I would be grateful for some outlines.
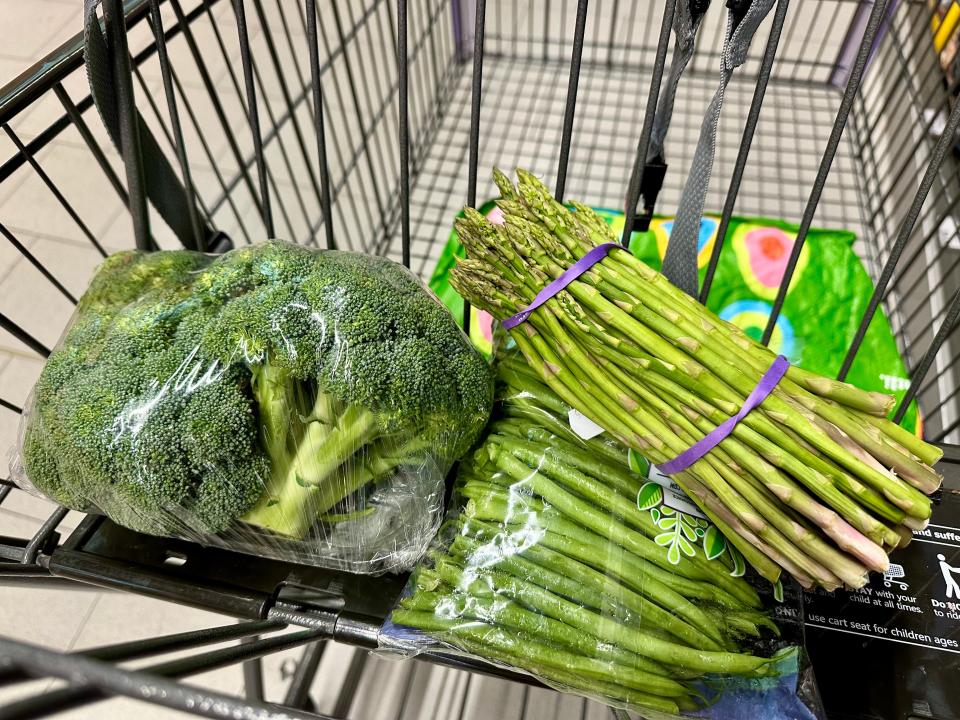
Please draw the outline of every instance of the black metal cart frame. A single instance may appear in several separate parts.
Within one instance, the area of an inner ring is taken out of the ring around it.
[[[547,176],[560,195],[626,210],[626,229],[644,220],[650,186],[644,183],[654,110],[663,91],[677,0],[650,3],[574,0],[518,4],[480,0],[333,0],[327,3],[285,0],[103,0],[105,41],[122,61],[112,67],[121,156],[106,136],[83,77],[83,37],[80,33],[0,91],[0,188],[27,186],[70,227],[63,231],[97,257],[110,251],[99,231],[110,214],[139,248],[192,247],[213,251],[275,235],[314,245],[390,255],[421,274],[429,272],[458,207],[484,201],[493,191],[483,179],[492,163],[521,164]],[[918,399],[929,439],[946,444],[960,440],[960,366],[956,351],[960,296],[956,133],[960,110],[930,48],[929,12],[922,2],[833,0],[778,1],[752,44],[749,61],[728,87],[730,117],[718,139],[718,162],[707,205],[722,210],[719,238],[735,211],[796,219],[801,229],[773,310],[778,313],[808,230],[816,222],[858,229],[859,250],[877,289],[839,375],[846,376],[876,309],[885,308],[912,376],[897,421],[911,400]],[[240,624],[102,647],[67,656],[0,638],[0,685],[42,675],[71,679],[71,687],[19,703],[11,716],[32,717],[117,695],[128,695],[206,715],[307,717],[308,689],[327,638],[376,649],[378,629],[404,584],[405,577],[359,577],[139,535],[91,515],[67,536],[59,529],[68,511],[60,507],[29,537],[7,537],[0,526],[0,583],[77,582],[148,595],[241,618]],[[724,10],[714,6],[700,34],[669,137],[671,165],[659,194],[659,208],[676,204],[707,94],[716,84]],[[84,153],[105,194],[96,196],[91,218],[45,168],[45,151],[65,138]],[[157,169],[145,156],[134,107],[172,170],[185,215],[174,229],[147,200]],[[60,302],[65,317],[78,298],[20,239],[25,230],[0,216],[0,235],[36,272],[34,302]],[[263,703],[257,660],[265,654],[297,646],[306,648],[281,709]],[[245,662],[246,699],[219,696],[176,682],[206,669]],[[56,339],[3,311],[0,326],[20,351],[46,357]],[[131,673],[117,664],[186,648],[194,654]],[[0,396],[1,422],[15,426],[27,389],[15,397]],[[428,660],[521,679],[503,670],[452,656],[432,655]],[[363,661],[357,663],[335,715],[344,716]],[[719,257],[717,242],[700,296],[706,298]],[[36,108],[43,108],[43,126],[20,130]],[[19,489],[3,481],[0,505]],[[238,638],[242,643],[210,651],[207,646]]]

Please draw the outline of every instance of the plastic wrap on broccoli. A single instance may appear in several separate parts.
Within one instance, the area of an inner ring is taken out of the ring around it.
[[[206,538],[212,536],[266,539],[274,552],[286,541],[316,542],[337,535],[329,530],[339,517],[354,523],[372,511],[366,500],[390,481],[410,485],[410,477],[425,476],[412,490],[427,495],[439,519],[443,473],[474,443],[488,416],[492,399],[491,372],[449,315],[410,271],[384,258],[337,251],[316,251],[280,241],[230,251],[216,258],[186,251],[118,253],[105,261],[86,292],[69,327],[38,379],[21,430],[21,463],[31,484],[45,494],[73,509],[98,508],[118,522],[144,532]]]

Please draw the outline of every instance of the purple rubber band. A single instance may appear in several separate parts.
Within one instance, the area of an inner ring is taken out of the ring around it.
[[[657,465],[658,470],[666,475],[672,475],[688,468],[704,456],[732,433],[736,425],[752,410],[759,405],[770,395],[789,368],[790,364],[786,357],[779,354],[745,401],[742,407],[736,414],[725,421],[688,449],[666,463]]]
[[[623,249],[620,244],[609,242],[595,247],[585,254],[558,277],[542,289],[536,296],[531,304],[523,310],[501,322],[504,329],[510,330],[527,320],[531,313],[561,291],[568,285],[606,256],[612,249],[617,248]]]

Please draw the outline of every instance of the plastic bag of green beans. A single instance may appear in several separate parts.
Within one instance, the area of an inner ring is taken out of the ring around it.
[[[497,360],[498,405],[484,441],[461,463],[447,517],[425,560],[419,565],[380,636],[381,649],[409,654],[453,651],[532,674],[547,685],[642,713],[644,717],[704,716],[730,718],[818,718],[812,674],[798,645],[802,635],[800,593],[795,583],[785,587],[749,577],[739,553],[664,476],[569,408],[530,371],[521,358],[507,350]]]

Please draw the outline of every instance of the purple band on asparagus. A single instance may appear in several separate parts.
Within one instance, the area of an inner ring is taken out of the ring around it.
[[[621,245],[611,242],[596,246],[584,255],[558,277],[543,288],[536,296],[531,304],[523,310],[501,322],[505,329],[510,330],[527,320],[534,310],[542,305],[602,259],[614,248],[624,249]]]
[[[656,467],[664,474],[670,475],[683,471],[700,459],[732,433],[736,425],[752,410],[759,405],[770,395],[789,368],[790,364],[786,357],[779,355],[767,370],[737,413],[722,423],[696,443],[673,459]]]

